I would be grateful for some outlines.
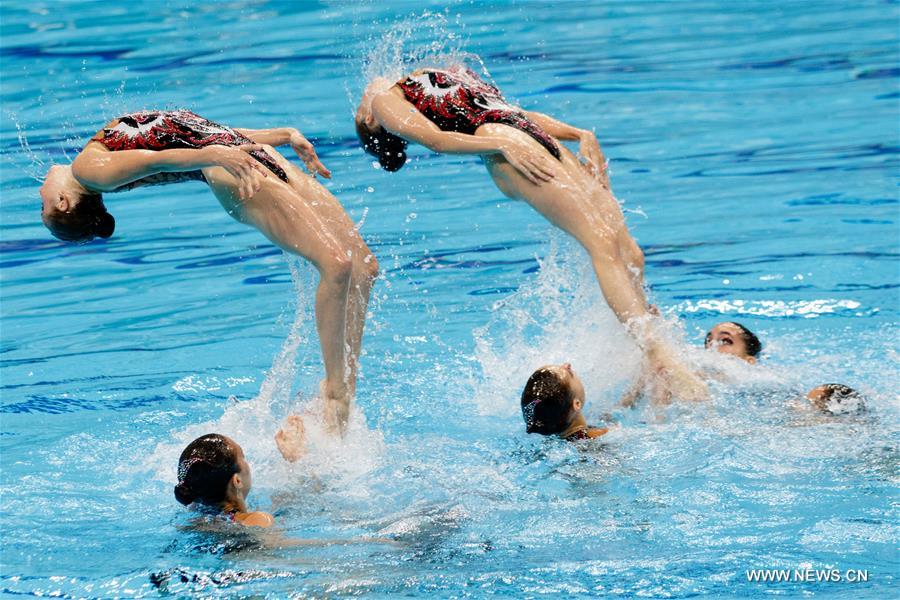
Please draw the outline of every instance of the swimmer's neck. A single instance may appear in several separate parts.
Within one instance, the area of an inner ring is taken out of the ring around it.
[[[247,513],[248,509],[246,503],[242,498],[234,497],[223,501],[220,506],[223,513],[242,515]]]
[[[559,434],[562,438],[570,437],[579,431],[588,429],[587,423],[582,413],[579,411],[570,423],[570,424],[564,431]]]

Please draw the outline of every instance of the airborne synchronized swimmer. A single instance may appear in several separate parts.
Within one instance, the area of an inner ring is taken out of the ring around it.
[[[366,310],[378,263],[337,199],[315,180],[315,175],[331,178],[309,141],[294,128],[255,130],[229,128],[186,110],[138,112],[121,116],[99,130],[70,164],[51,167],[41,189],[43,222],[58,239],[80,243],[112,236],[116,222],[105,207],[102,194],[189,180],[204,181],[230,216],[254,227],[282,249],[312,262],[320,274],[315,309],[325,375],[321,387],[324,424],[336,435],[343,434],[354,395]],[[367,87],[357,110],[355,124],[362,147],[388,171],[397,171],[406,163],[408,142],[416,142],[438,153],[479,155],[497,188],[508,197],[524,200],[554,225],[574,237],[587,252],[606,302],[641,349],[645,368],[633,395],[652,387],[654,398],[700,400],[707,397],[706,383],[684,363],[654,325],[655,314],[645,298],[644,255],[629,232],[609,182],[606,161],[594,134],[538,112],[526,111],[508,102],[497,88],[463,65],[417,70],[396,81],[376,77]],[[208,434],[189,443],[179,458],[176,497],[181,503],[205,505],[240,524],[267,527],[274,522],[270,514],[250,511],[245,501],[251,487],[250,469],[237,442],[219,434]],[[521,400],[527,431],[578,441],[603,436],[607,427],[589,427],[582,413],[586,393],[569,363],[537,369],[526,384]],[[720,323],[707,335],[706,346],[754,363],[762,347],[757,337],[738,323]],[[284,459],[295,462],[304,452],[304,423],[294,414],[286,419],[275,440]],[[854,399],[855,391],[834,384],[810,391],[809,401],[825,412]],[[289,144],[309,170],[304,173],[274,149]],[[563,141],[578,142],[580,159],[564,146]]]

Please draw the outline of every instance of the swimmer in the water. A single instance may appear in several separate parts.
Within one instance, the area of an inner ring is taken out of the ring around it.
[[[704,347],[708,349],[713,349],[720,353],[735,356],[751,364],[755,364],[762,349],[762,345],[758,337],[751,331],[740,323],[732,322],[724,322],[716,325],[706,334]]]
[[[295,128],[280,128],[260,130],[233,129],[184,110],[146,111],[121,116],[104,126],[86,145],[70,165],[51,166],[41,189],[43,222],[56,238],[79,243],[112,236],[116,223],[104,206],[102,193],[126,191],[136,187],[194,180],[205,182],[230,216],[259,230],[281,249],[308,259],[319,271],[320,279],[316,297],[316,321],[326,374],[322,387],[326,423],[334,430],[343,431],[354,392],[366,311],[373,281],[378,272],[377,261],[358,233],[357,228],[335,197],[313,177],[316,173],[330,179],[330,172],[320,161],[311,143]],[[312,176],[304,173],[274,149],[287,144],[299,155]]]
[[[274,522],[272,515],[261,511],[249,511],[246,501],[252,484],[250,467],[239,444],[226,436],[214,433],[201,436],[190,443],[180,455],[178,466],[178,481],[174,489],[176,499],[186,506],[195,503],[217,511],[231,521],[247,526],[269,528]],[[293,463],[303,454],[303,423],[295,416],[291,416],[276,435],[276,442],[284,458]]]
[[[499,190],[510,198],[523,199],[556,226],[574,237],[588,252],[606,302],[640,346],[660,384],[684,399],[699,399],[707,397],[706,384],[676,357],[672,348],[654,328],[644,290],[644,255],[627,229],[622,211],[610,189],[606,161],[594,134],[559,121],[544,114],[525,111],[508,103],[498,89],[464,66],[450,66],[444,69],[420,69],[397,81],[377,77],[367,88],[356,113],[356,129],[362,146],[388,171],[397,171],[405,164],[407,142],[417,142],[439,153],[480,155]],[[559,140],[578,142],[582,163]]]
[[[821,412],[832,416],[864,413],[867,409],[863,396],[857,391],[845,385],[833,383],[816,386],[806,394],[806,398],[812,406]]]
[[[762,345],[758,337],[751,331],[740,323],[732,322],[724,322],[716,325],[706,334],[704,345],[706,349],[712,349],[720,353],[735,356],[750,364],[755,364],[762,349]],[[649,390],[646,372],[642,372],[620,400],[620,405],[627,407],[633,407],[640,396]],[[663,390],[653,389],[652,394],[655,403],[664,404],[669,402],[668,394]],[[715,374],[707,373],[708,377],[715,378]]]
[[[582,412],[585,402],[585,391],[581,380],[574,372],[570,364],[566,363],[561,365],[550,365],[539,368],[531,376],[525,386],[521,398],[521,408],[527,433],[538,433],[544,435],[556,435],[570,441],[593,439],[608,433],[609,429],[589,426]]]

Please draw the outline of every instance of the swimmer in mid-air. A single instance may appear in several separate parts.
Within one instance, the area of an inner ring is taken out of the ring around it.
[[[182,504],[188,506],[195,503],[216,511],[230,520],[241,525],[268,528],[275,522],[271,514],[259,511],[249,511],[246,501],[252,485],[250,465],[245,458],[242,448],[232,439],[220,434],[213,433],[201,436],[190,443],[181,453],[178,464],[178,480],[174,490],[175,497]],[[276,433],[276,443],[284,458],[290,462],[295,462],[302,455],[304,443],[304,431],[301,420],[295,414],[288,417],[284,427]]]
[[[707,396],[706,384],[676,357],[671,346],[654,329],[644,290],[644,255],[628,231],[621,208],[611,192],[605,160],[595,135],[540,113],[527,112],[506,102],[499,90],[468,69],[458,65],[440,69],[420,69],[396,82],[383,78],[374,79],[367,88],[356,113],[356,129],[363,148],[378,159],[384,170],[397,171],[405,164],[407,142],[417,142],[439,153],[480,155],[499,190],[510,198],[523,199],[553,224],[574,237],[588,251],[603,294],[612,310],[641,348],[655,379],[673,394],[686,399],[701,399]],[[579,142],[583,164],[559,140]]]
[[[762,349],[762,345],[758,337],[751,331],[740,323],[732,322],[724,322],[716,325],[706,334],[704,345],[706,349],[712,349],[719,353],[735,356],[748,363],[755,364]]]
[[[316,321],[326,373],[322,386],[326,424],[333,430],[343,431],[355,389],[355,385],[367,304],[378,267],[375,258],[358,233],[355,225],[334,196],[314,178],[316,174],[331,178],[312,145],[296,128],[280,128],[260,130],[233,129],[184,110],[146,111],[121,116],[104,126],[87,144],[70,165],[51,166],[41,189],[43,222],[58,239],[79,243],[112,236],[116,223],[104,206],[102,193],[127,191],[136,187],[195,180],[207,183],[229,216],[254,227],[285,251],[302,256],[316,267],[320,276],[316,299]],[[272,147],[289,144],[301,158],[311,175],[305,174]]]
[[[609,429],[589,426],[582,413],[585,402],[585,390],[580,378],[575,374],[570,363],[559,365],[550,365],[539,368],[531,376],[524,387],[521,398],[521,408],[527,433],[538,433],[544,435],[556,435],[569,441],[574,441],[598,438],[608,433]]]

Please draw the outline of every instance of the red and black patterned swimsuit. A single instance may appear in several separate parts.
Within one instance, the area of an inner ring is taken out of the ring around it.
[[[519,129],[533,138],[557,159],[561,160],[560,150],[553,138],[531,120],[518,108],[507,103],[498,88],[485,82],[473,71],[464,67],[455,67],[449,70],[427,70],[409,76],[403,81],[397,83],[408,101],[416,106],[418,110],[442,130],[473,134],[479,126],[488,123],[500,123]]]
[[[97,133],[91,140],[102,144],[111,151],[130,150],[136,149],[158,151],[170,149],[197,149],[212,145],[236,146],[253,143],[250,139],[228,127],[203,118],[188,110],[145,111],[128,114],[113,121]],[[189,180],[205,180],[200,170],[193,171],[156,174],[120,187],[115,191],[124,191],[140,185],[156,185]],[[255,150],[248,153],[265,166],[281,180],[288,182],[287,173],[264,151]]]

